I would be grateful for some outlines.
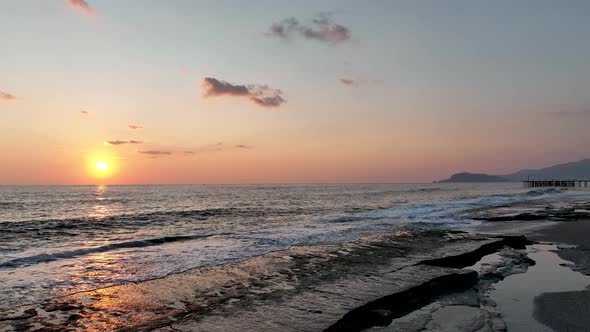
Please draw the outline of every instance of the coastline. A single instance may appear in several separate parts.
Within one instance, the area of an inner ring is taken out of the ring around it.
[[[494,284],[514,274],[526,272],[531,263],[524,246],[532,244],[522,234],[531,240],[581,245],[579,228],[590,228],[590,221],[549,222],[539,219],[532,221],[492,221],[470,232],[409,227],[390,232],[366,236],[354,242],[339,244],[296,245],[286,250],[273,252],[235,263],[191,270],[159,279],[111,287],[70,295],[40,304],[22,307],[0,314],[0,330],[54,330],[191,331],[195,330],[220,331],[248,330],[337,331],[359,331],[365,329],[396,331],[396,326],[403,326],[406,330],[439,324],[457,327],[465,322],[456,322],[449,318],[457,315],[471,319],[464,330],[487,327],[491,331],[500,331],[506,328],[500,313],[489,297]],[[560,298],[544,300],[535,317],[548,325],[557,321]],[[578,248],[566,247],[557,252],[564,258],[578,256],[574,269],[587,272],[588,253]],[[486,210],[489,215],[505,216],[506,208],[519,211],[524,207],[514,206]],[[494,255],[500,260],[482,264],[481,260]],[[537,203],[537,211],[545,210],[546,203]]]
[[[284,251],[274,252],[237,263],[189,271],[159,279],[75,294],[38,305],[23,307],[0,317],[3,329],[42,327],[52,329],[75,327],[90,330],[104,329],[149,330],[174,325],[174,329],[195,330],[207,326],[206,330],[231,330],[251,323],[247,331],[288,325],[291,329],[318,330],[327,329],[343,316],[357,307],[387,295],[425,284],[437,278],[451,275],[461,278],[474,279],[473,272],[457,268],[420,264],[430,259],[459,255],[475,251],[486,244],[503,242],[503,238],[487,238],[454,231],[409,229],[369,236],[358,241],[339,245],[329,244],[306,246],[296,246]],[[290,318],[298,311],[300,320],[294,321]],[[272,317],[268,317],[268,312],[276,312]]]

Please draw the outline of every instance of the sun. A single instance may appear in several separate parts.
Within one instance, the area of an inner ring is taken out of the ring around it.
[[[92,178],[105,180],[111,178],[115,176],[119,173],[120,165],[116,156],[111,153],[99,151],[94,153],[90,154],[85,157],[85,166],[87,175]]]
[[[102,172],[108,170],[109,167],[107,162],[103,160],[99,161],[95,164],[96,170],[97,170]]]

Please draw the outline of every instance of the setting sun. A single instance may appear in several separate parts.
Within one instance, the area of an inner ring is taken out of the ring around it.
[[[96,163],[96,169],[99,171],[106,171],[108,169],[108,165],[107,162],[103,161],[100,161]]]
[[[118,156],[117,156],[111,152],[99,150],[88,154],[85,159],[85,165],[87,174],[92,178],[105,180],[106,179],[110,179],[116,176],[119,172],[120,168],[120,164],[118,161]]]

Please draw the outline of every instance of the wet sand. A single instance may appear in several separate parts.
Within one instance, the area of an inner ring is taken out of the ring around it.
[[[555,242],[579,246],[590,247],[590,219],[585,220],[581,220],[557,223],[545,228],[536,231],[528,236],[534,240]]]

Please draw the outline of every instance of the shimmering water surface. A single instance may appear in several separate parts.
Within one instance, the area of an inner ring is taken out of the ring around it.
[[[61,186],[39,187],[0,187],[0,308],[41,301],[50,297],[122,283],[156,278],[201,266],[221,264],[285,248],[293,244],[306,243],[351,241],[363,234],[385,230],[411,223],[431,227],[445,226],[466,227],[476,225],[476,221],[460,218],[456,214],[467,209],[527,200],[550,199],[559,200],[587,194],[572,190],[564,191],[554,189],[534,190],[511,184],[423,184],[343,185],[277,185],[211,186],[195,185],[179,186]]]

